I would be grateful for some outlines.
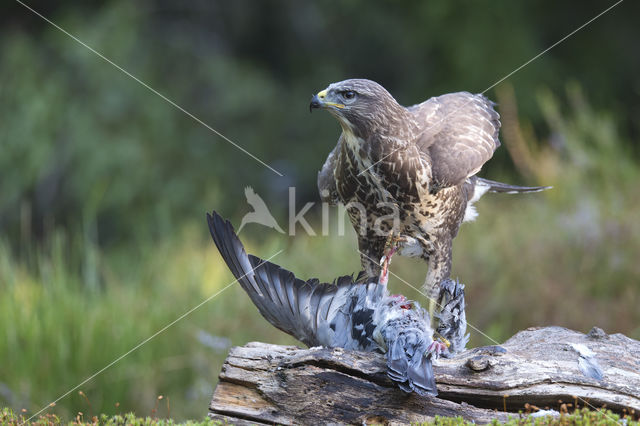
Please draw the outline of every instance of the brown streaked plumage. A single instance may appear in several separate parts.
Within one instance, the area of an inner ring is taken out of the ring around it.
[[[429,267],[424,286],[428,296],[433,299],[438,294],[440,282],[450,276],[452,241],[463,221],[475,219],[476,214],[472,204],[486,192],[525,192],[540,191],[546,187],[518,187],[480,178],[475,175],[499,146],[498,134],[500,126],[499,115],[486,97],[465,92],[445,94],[410,107],[402,107],[385,88],[373,81],[362,79],[351,79],[332,84],[312,98],[310,107],[327,109],[341,124],[342,134],[318,175],[318,185],[323,201],[344,204],[357,233],[362,266],[369,277],[376,277],[380,271],[379,259],[383,256],[389,230],[405,239],[400,255],[420,256],[428,262]],[[391,220],[395,212],[399,220]]]

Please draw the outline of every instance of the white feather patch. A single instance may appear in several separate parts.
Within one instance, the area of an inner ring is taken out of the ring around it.
[[[464,217],[463,222],[467,222],[474,221],[478,215],[477,211],[473,205],[478,200],[490,189],[490,185],[486,184],[481,181],[476,181],[472,198],[468,201]]]
[[[422,247],[415,238],[402,235],[405,239],[400,246],[398,253],[404,257],[418,257],[422,255],[423,251]]]

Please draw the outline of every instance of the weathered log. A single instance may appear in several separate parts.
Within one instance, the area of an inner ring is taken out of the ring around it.
[[[296,347],[254,343],[232,348],[222,368],[209,410],[210,417],[238,424],[274,423],[291,424],[422,422],[431,420],[436,416],[459,416],[478,423],[487,423],[493,419],[502,420],[534,406],[559,409],[563,403],[573,407],[607,408],[620,413],[640,413],[640,343],[621,334],[607,335],[596,327],[588,335],[558,327],[528,329],[518,333],[502,345],[470,349],[450,359],[440,358],[434,365],[439,394],[435,399],[402,392],[386,375],[384,355],[322,348],[301,349]],[[585,351],[590,359],[585,368]]]

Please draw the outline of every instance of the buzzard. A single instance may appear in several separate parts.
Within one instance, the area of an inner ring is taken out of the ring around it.
[[[409,107],[401,106],[388,91],[378,83],[364,79],[350,79],[332,84],[312,97],[310,108],[325,108],[337,119],[342,129],[337,145],[331,152],[318,175],[318,185],[322,199],[332,204],[342,202],[357,233],[362,266],[368,278],[380,274],[380,260],[388,247],[391,233],[401,241],[399,255],[421,257],[429,263],[424,288],[430,301],[430,312],[434,311],[441,283],[450,277],[452,241],[462,223],[477,217],[473,204],[487,191],[512,193],[540,191],[547,187],[521,187],[488,180],[476,176],[485,162],[489,160],[500,144],[498,137],[500,122],[493,103],[482,95],[463,92],[446,94]]]

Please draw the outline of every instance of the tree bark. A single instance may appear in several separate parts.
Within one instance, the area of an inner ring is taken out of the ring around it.
[[[559,409],[581,407],[600,408],[604,406],[616,412],[630,414],[640,413],[640,343],[621,334],[608,335],[596,327],[587,335],[559,327],[529,328],[518,333],[502,345],[473,348],[448,359],[441,358],[434,363],[439,395],[433,398],[403,393],[386,375],[384,355],[323,348],[304,349],[253,342],[243,347],[233,347],[222,368],[209,410],[210,417],[236,424],[252,424],[401,423],[430,421],[436,416],[459,416],[477,423],[487,423],[494,419],[504,421],[511,415],[544,408]],[[586,365],[599,367],[601,378],[585,369],[585,352],[589,361]]]

